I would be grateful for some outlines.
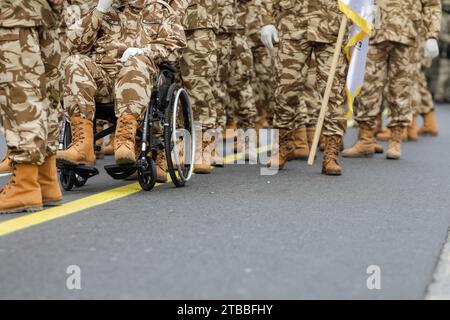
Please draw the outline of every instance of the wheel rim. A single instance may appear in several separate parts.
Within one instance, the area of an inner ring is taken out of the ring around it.
[[[191,155],[189,163],[189,170],[186,176],[184,171],[181,167],[179,156],[177,132],[177,118],[180,99],[182,94],[187,96],[187,92],[181,88],[176,93],[174,104],[172,119],[172,133],[171,138],[173,145],[172,151],[172,155],[175,159],[175,163],[180,177],[183,181],[188,181],[192,176],[194,168],[195,154],[195,148],[193,142],[195,142],[195,132],[193,118],[193,112],[188,99],[186,101],[189,107],[189,114],[188,114],[190,126],[190,132],[183,128],[183,131],[189,133],[191,141],[190,146],[190,153]],[[185,145],[187,140],[183,140]]]

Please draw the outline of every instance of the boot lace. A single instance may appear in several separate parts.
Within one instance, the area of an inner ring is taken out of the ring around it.
[[[120,147],[128,142],[133,140],[134,134],[133,125],[134,125],[133,121],[129,120],[120,119],[118,128],[116,136],[117,145]]]
[[[340,140],[341,139],[336,136],[331,136],[327,137],[326,145],[324,155],[324,162],[325,164],[329,164],[331,162],[336,162],[337,164],[337,156],[339,152],[340,146]]]
[[[75,125],[71,127],[72,131],[72,141],[68,148],[77,145],[85,139],[83,128],[79,125]]]

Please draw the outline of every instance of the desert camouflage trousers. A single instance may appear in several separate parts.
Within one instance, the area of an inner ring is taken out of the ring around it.
[[[265,113],[271,115],[274,103],[274,92],[275,84],[274,80],[275,70],[273,54],[263,46],[257,46],[252,48],[253,59],[254,67],[253,65],[252,85],[255,103],[259,118]]]
[[[59,121],[61,116],[60,97],[60,87],[59,76],[61,59],[59,49],[57,31],[40,28],[0,28],[0,104],[1,116],[11,160],[18,163],[27,163],[42,164],[47,156],[56,153],[58,142]]]
[[[425,73],[427,65],[425,61],[420,61],[422,62],[418,63],[417,62],[416,71],[415,83],[413,87],[412,98],[411,102],[414,114],[417,115],[421,114],[422,115],[430,112],[434,110],[433,98],[428,88],[427,78]]]
[[[450,57],[445,58],[440,58],[438,62],[438,66],[436,83],[435,98],[438,101],[443,101],[450,102]]]
[[[334,44],[310,42],[305,39],[301,40],[281,39],[276,60],[276,81],[274,115],[274,128],[291,130],[306,127],[308,123],[308,114],[315,113],[320,104],[320,100],[313,101],[322,96],[327,82],[334,50]],[[327,135],[344,135],[346,128],[346,120],[344,107],[345,103],[345,83],[347,67],[346,59],[343,52],[339,60],[336,76],[334,80],[327,112],[325,118],[323,133]],[[307,104],[302,98],[304,91],[310,91],[310,97],[308,102],[312,111],[308,112]],[[309,71],[309,66],[315,67],[315,72]],[[309,90],[304,89],[308,86],[309,82]],[[314,62],[310,61],[314,57]]]
[[[413,109],[411,106],[411,97],[414,87],[414,78],[416,75],[417,62],[415,56],[416,52],[416,48],[398,43],[390,42],[385,42],[375,45],[370,45],[369,49],[365,80],[361,94],[356,98],[357,102],[354,108],[355,120],[359,123],[363,123],[375,129],[376,124],[376,117],[380,112],[383,100],[390,113],[388,127],[402,126],[405,127],[409,126],[413,113]]]
[[[213,29],[199,29],[186,31],[187,45],[180,62],[180,72],[184,88],[188,91],[193,109],[194,117],[195,121],[201,125],[205,129],[211,129],[215,127],[217,118],[216,111],[215,84],[215,79],[217,71],[217,52],[216,35]]]
[[[121,68],[109,67],[95,63],[90,57],[83,55],[73,55],[68,58],[65,68],[64,93],[64,106],[69,117],[78,116],[93,121],[95,116],[96,102],[105,103],[115,101],[115,113],[117,117],[125,115],[132,115],[139,119],[143,115],[149,104],[154,78],[157,72],[157,68],[153,62],[147,57],[143,55],[131,57]]]
[[[217,36],[218,52],[218,71],[216,79],[217,113],[217,127],[224,128],[227,121],[235,120],[239,128],[255,128],[257,112],[255,104],[253,89],[251,84],[253,71],[253,55],[244,35],[239,33],[222,33]]]

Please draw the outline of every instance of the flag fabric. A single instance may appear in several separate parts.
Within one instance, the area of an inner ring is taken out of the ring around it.
[[[338,0],[339,9],[353,22],[347,43],[345,48],[349,62],[349,66],[346,83],[347,103],[348,108],[347,115],[350,116],[353,112],[353,104],[356,97],[361,91],[363,85],[369,45],[369,39],[372,34],[372,25],[374,4],[373,0]]]

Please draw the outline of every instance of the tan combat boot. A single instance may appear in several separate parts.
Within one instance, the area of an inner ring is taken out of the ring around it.
[[[104,154],[107,155],[114,155],[114,138],[115,134],[114,133],[109,136],[109,139],[107,143],[103,149]]]
[[[418,134],[421,135],[426,135],[437,136],[439,132],[434,111],[432,111],[428,113],[423,115],[424,120],[424,124],[423,127],[418,130]]]
[[[6,214],[10,213],[33,212],[41,210],[43,206],[40,186],[38,182],[38,166],[34,164],[14,163],[12,165],[12,174],[10,179],[2,189],[0,195],[0,213]]]
[[[8,150],[3,160],[0,164],[0,175],[6,175],[11,173],[11,161],[9,158],[9,152]]]
[[[333,176],[340,176],[342,173],[342,168],[338,162],[339,151],[341,147],[342,143],[342,137],[337,135],[331,136],[326,136],[326,143],[324,153],[323,161],[322,174]]]
[[[418,137],[417,124],[416,119],[417,121],[417,117],[414,115],[412,119],[411,125],[407,128],[407,139],[410,141],[417,141]]]
[[[386,127],[387,128],[384,128],[376,134],[376,138],[381,141],[389,141],[391,137],[391,133],[390,129]]]
[[[285,165],[288,160],[292,155],[294,148],[291,144],[291,140],[290,136],[292,133],[291,131],[283,129],[279,129],[279,143],[278,150],[275,150],[271,157],[267,166],[270,169],[279,170],[283,170]]]
[[[115,134],[114,145],[114,152],[116,164],[122,165],[123,164],[132,164],[136,162],[135,146],[136,144],[136,133],[138,124],[136,118],[132,115],[125,115],[120,117],[117,121],[117,125]]]
[[[72,142],[66,150],[62,151],[58,151],[56,157],[58,162],[69,164],[78,165],[82,164],[87,165],[94,165],[96,158],[94,150],[93,123],[92,121],[78,117],[72,117],[70,121],[72,132]]]
[[[401,145],[406,128],[400,126],[396,126],[391,128],[391,138],[389,142],[389,145],[388,150],[386,154],[386,158],[389,159],[396,160],[400,159],[401,155]]]
[[[362,122],[359,126],[359,131],[358,138],[352,147],[344,150],[342,153],[343,157],[353,158],[374,156],[375,150],[375,142],[374,131],[375,130],[364,124]]]
[[[56,161],[56,157],[57,156],[53,155],[46,158],[45,162],[38,169],[38,181],[40,185],[42,197],[42,201],[45,206],[55,206],[60,204],[63,198],[58,179],[57,172]]]
[[[294,149],[291,154],[289,159],[287,160],[293,160],[298,159],[303,160],[307,160],[310,152],[310,149],[308,143],[307,129],[305,128],[301,128],[299,129],[295,129],[291,135],[290,136],[291,145],[295,148]]]
[[[210,174],[213,170],[211,158],[211,155],[213,151],[215,142],[205,141],[196,144],[196,154],[194,168],[194,173],[199,174]]]
[[[168,180],[168,176],[167,178],[168,173],[168,169],[166,157],[165,152],[164,150],[158,150],[157,154],[156,163],[156,181],[159,183],[166,183]]]

